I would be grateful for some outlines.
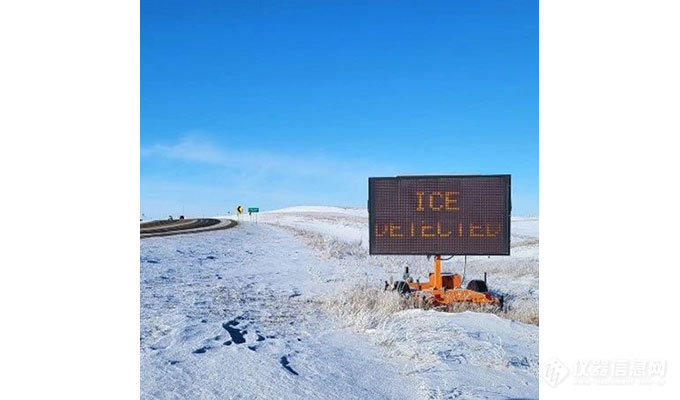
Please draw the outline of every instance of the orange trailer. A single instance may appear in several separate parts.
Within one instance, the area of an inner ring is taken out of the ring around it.
[[[503,308],[503,297],[497,297],[489,292],[486,283],[486,273],[484,280],[471,280],[465,289],[461,288],[462,280],[462,275],[454,273],[442,273],[441,268],[441,255],[434,256],[434,271],[430,273],[427,282],[414,281],[408,274],[408,268],[404,276],[405,281],[401,281],[395,282],[393,289],[405,293],[411,293],[417,296],[424,295],[429,302],[434,305],[450,305],[456,303],[469,303],[493,305]]]

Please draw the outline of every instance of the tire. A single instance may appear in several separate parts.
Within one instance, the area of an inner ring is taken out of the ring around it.
[[[488,289],[486,283],[482,280],[472,280],[467,284],[467,289],[470,290],[477,292],[483,293],[488,292]]]
[[[410,293],[411,290],[409,286],[406,282],[402,281],[398,281],[394,283],[393,290],[397,291],[398,293],[403,295],[406,294]]]

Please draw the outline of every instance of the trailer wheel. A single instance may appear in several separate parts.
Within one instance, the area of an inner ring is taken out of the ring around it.
[[[467,289],[470,290],[477,292],[483,293],[488,292],[488,289],[486,283],[482,280],[472,280],[467,284]]]
[[[398,281],[394,283],[393,290],[397,291],[400,294],[406,294],[410,293],[411,290],[408,284],[404,281]]]

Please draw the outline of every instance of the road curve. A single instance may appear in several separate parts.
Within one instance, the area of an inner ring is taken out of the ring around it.
[[[197,233],[230,228],[238,224],[236,221],[229,219],[205,218],[200,218],[196,219],[168,220],[158,220],[146,222],[140,224],[140,238],[145,238],[190,233]]]

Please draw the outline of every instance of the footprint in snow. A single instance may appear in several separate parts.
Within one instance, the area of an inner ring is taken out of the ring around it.
[[[247,333],[247,329],[242,331],[239,329],[234,327],[240,323],[234,319],[223,324],[223,328],[230,334],[231,340],[234,344],[238,344],[245,343],[245,339],[243,335]]]
[[[211,347],[205,346],[193,351],[194,354],[202,354],[206,352]]]
[[[282,356],[280,359],[280,363],[283,367],[283,368],[287,370],[294,375],[300,375],[288,365],[290,364],[290,363],[287,357],[288,356]]]

